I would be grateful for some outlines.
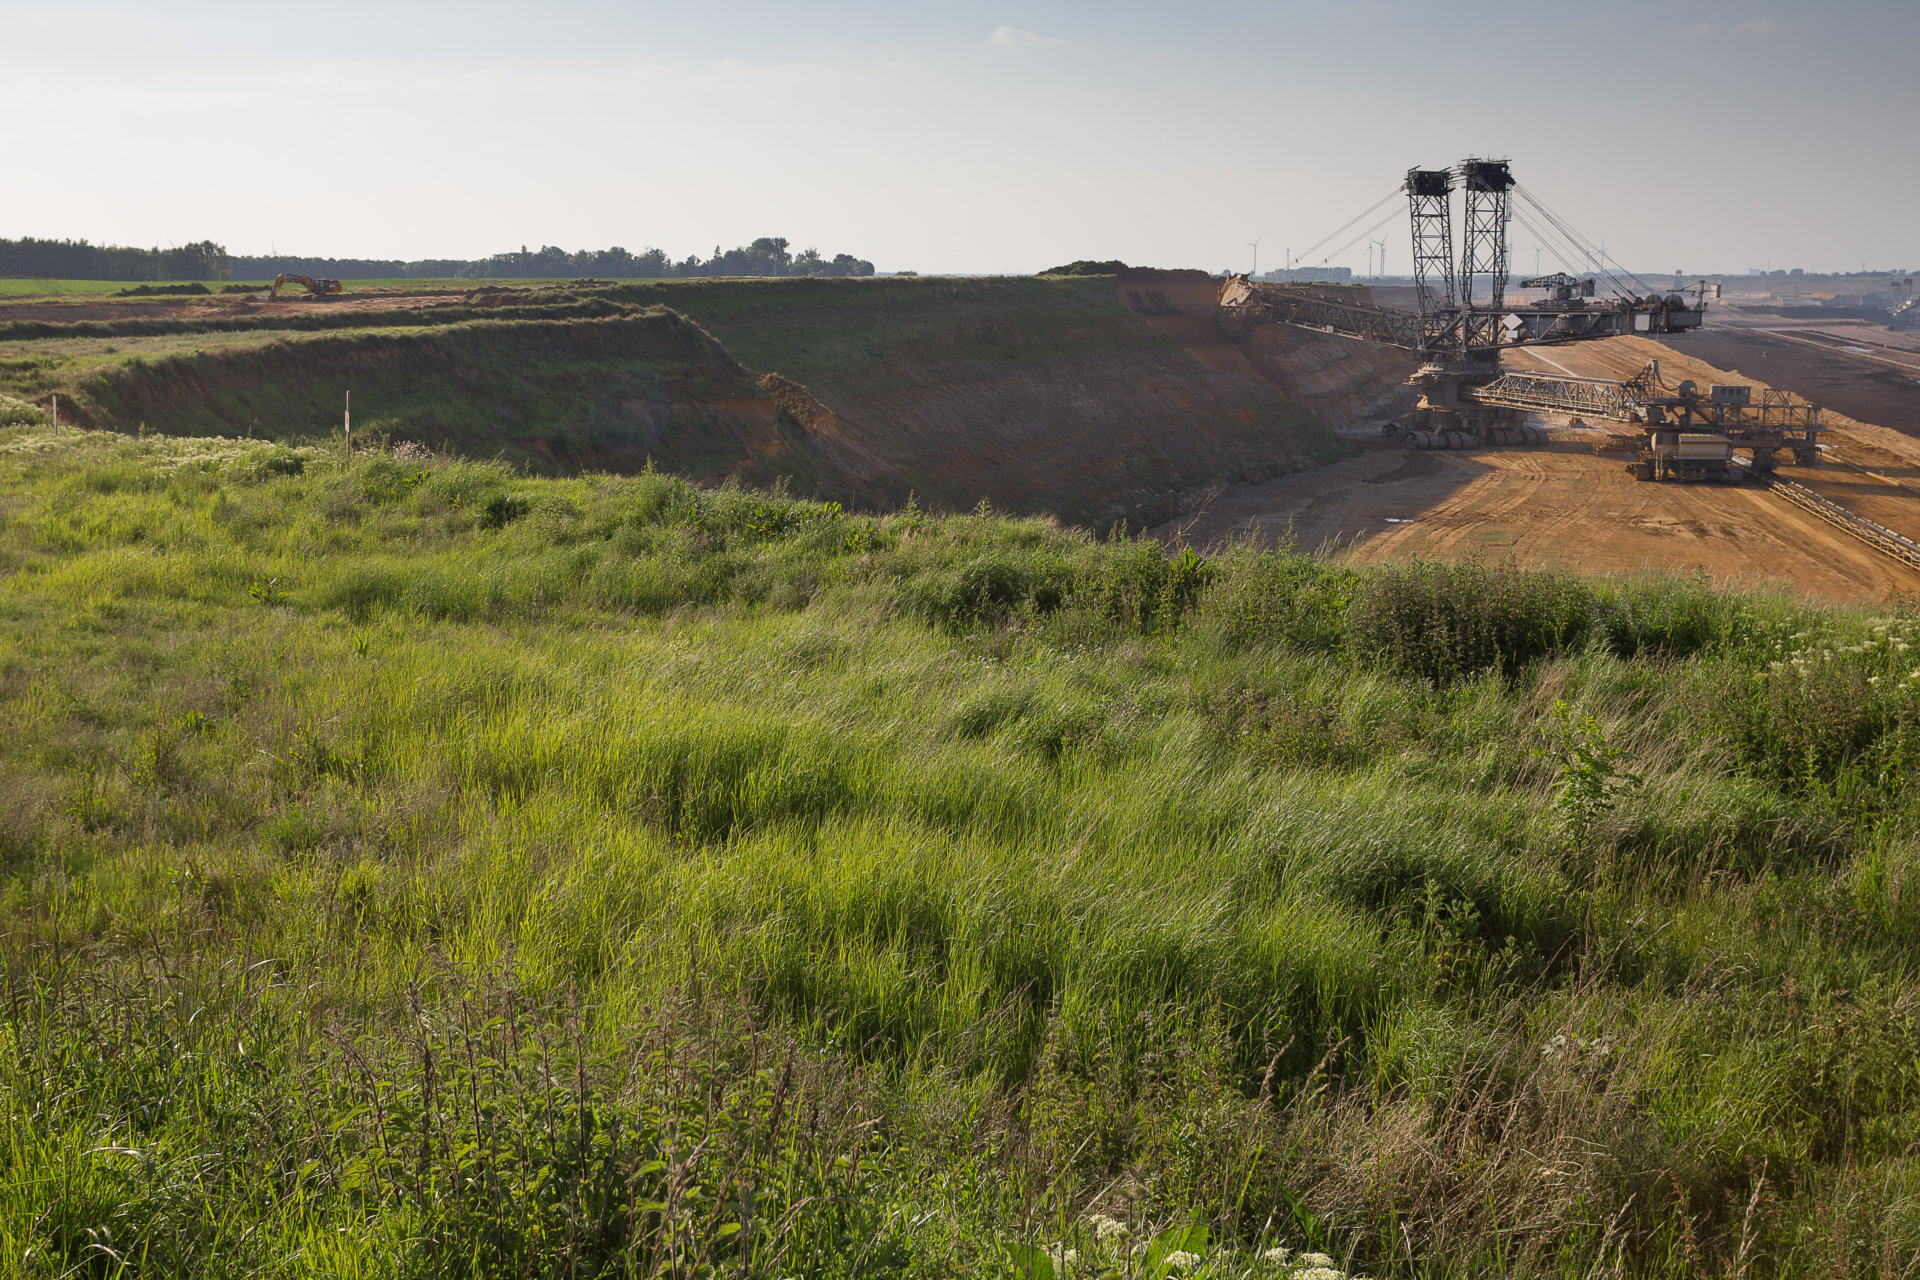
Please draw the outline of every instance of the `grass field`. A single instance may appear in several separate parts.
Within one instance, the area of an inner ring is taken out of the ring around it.
[[[23,1275],[1315,1276],[1908,1276],[1920,1254],[1915,748],[1920,745],[1920,617],[1817,611],[1677,580],[1598,584],[1486,566],[1355,569],[1274,553],[1195,558],[997,516],[870,515],[652,475],[534,479],[477,461],[49,430],[16,407],[0,437],[0,867],[7,1150],[0,1167],[0,1258]]]
[[[0,297],[53,297],[110,294],[149,282],[0,278]]]

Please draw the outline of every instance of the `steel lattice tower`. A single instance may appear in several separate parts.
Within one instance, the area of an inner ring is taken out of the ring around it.
[[[1464,193],[1463,234],[1460,276],[1460,300],[1465,312],[1462,334],[1462,348],[1496,344],[1509,268],[1508,226],[1509,193],[1514,184],[1507,161],[1469,158],[1458,165]],[[1476,276],[1488,276],[1489,295],[1484,307],[1476,299]],[[1478,318],[1472,313],[1483,310],[1489,314]]]
[[[1457,301],[1451,227],[1451,194],[1454,179],[1450,170],[1425,170],[1409,169],[1406,180],[1411,212],[1413,265],[1424,347],[1437,346],[1448,328]]]

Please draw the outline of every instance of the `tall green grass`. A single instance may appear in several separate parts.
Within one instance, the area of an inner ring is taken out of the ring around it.
[[[0,1251],[21,1274],[1034,1274],[1046,1250],[1075,1249],[1080,1273],[1149,1275],[1177,1238],[1209,1275],[1288,1275],[1276,1247],[1377,1276],[1906,1275],[1918,1253],[1915,802],[1920,620],[1717,592],[1697,580],[1591,582],[1491,565],[1359,568],[1243,549],[1203,559],[1000,517],[853,516],[832,505],[643,476],[538,480],[472,461],[72,433],[29,424],[0,431],[0,698],[0,959],[5,965]],[[1114,1240],[1205,1227],[1136,1254]]]

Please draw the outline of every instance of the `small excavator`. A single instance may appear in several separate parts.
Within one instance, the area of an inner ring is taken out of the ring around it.
[[[338,294],[343,291],[342,282],[336,279],[318,278],[297,274],[279,274],[272,286],[269,295],[269,299],[277,299],[282,288],[288,285],[301,285],[313,296],[324,296]]]

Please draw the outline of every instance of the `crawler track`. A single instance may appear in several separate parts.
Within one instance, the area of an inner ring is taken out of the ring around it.
[[[1798,483],[1775,476],[1760,476],[1761,481],[1782,497],[1885,555],[1920,569],[1920,545],[1886,527],[1864,517]]]

